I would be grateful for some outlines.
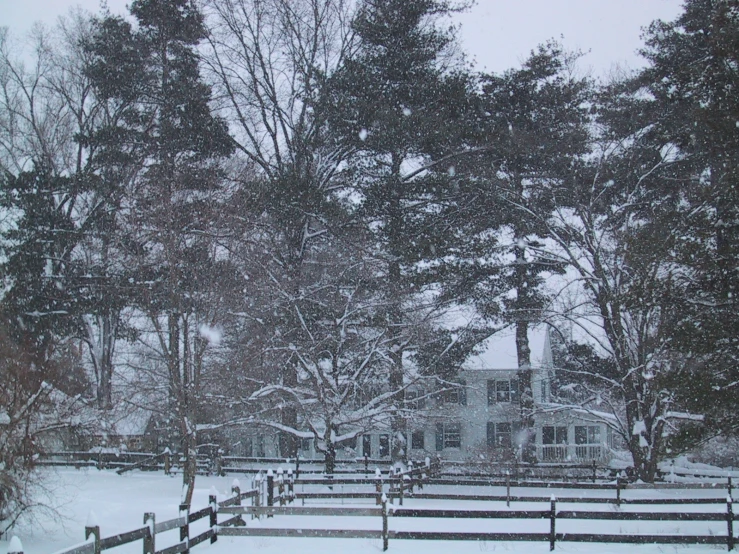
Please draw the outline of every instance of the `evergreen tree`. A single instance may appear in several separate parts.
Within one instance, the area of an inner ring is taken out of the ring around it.
[[[429,231],[423,227],[438,191],[449,181],[432,175],[426,166],[461,148],[459,121],[467,103],[468,83],[466,76],[447,64],[452,60],[453,34],[435,24],[434,20],[451,13],[456,7],[444,0],[364,0],[353,23],[357,44],[356,51],[332,79],[334,114],[330,121],[330,128],[353,153],[348,166],[360,204],[356,214],[372,232],[376,248],[371,254],[382,259],[383,269],[378,278],[386,282],[384,322],[391,341],[390,390],[395,393],[395,414],[392,425],[392,459],[397,460],[406,458],[406,431],[403,413],[406,354],[414,351],[414,330],[413,297],[420,292],[414,280],[415,264],[422,258]]]
[[[74,256],[80,234],[65,203],[58,200],[65,198],[69,188],[69,178],[55,177],[45,168],[40,167],[15,177],[6,175],[0,191],[0,208],[16,216],[0,236],[0,278],[3,285],[2,307],[0,314],[7,338],[24,351],[29,362],[29,380],[40,386],[42,381],[59,382],[62,376],[55,375],[53,359],[66,340],[79,334],[84,302],[77,289],[83,269]]]
[[[111,140],[110,153],[144,162],[127,207],[129,228],[136,231],[130,259],[138,271],[137,304],[147,314],[155,331],[168,371],[172,407],[177,416],[186,464],[183,474],[184,491],[183,502],[190,504],[196,471],[196,421],[198,390],[203,352],[208,343],[197,334],[204,306],[198,302],[207,278],[207,267],[213,267],[212,252],[204,233],[213,217],[220,176],[218,162],[233,150],[225,122],[210,113],[210,88],[201,80],[196,45],[206,37],[202,16],[193,2],[186,0],[136,0],[129,7],[138,24],[136,29],[120,18],[107,17],[98,22],[97,33],[88,47],[94,56],[89,71],[98,95],[126,107],[105,131]]]
[[[739,337],[739,279],[737,275],[739,252],[739,102],[735,91],[739,85],[739,4],[734,0],[687,0],[683,12],[674,22],[655,21],[647,31],[644,54],[651,65],[642,73],[640,83],[654,97],[655,135],[671,145],[675,169],[670,181],[663,186],[663,194],[675,199],[674,217],[667,224],[675,229],[675,246],[671,256],[681,270],[678,282],[670,294],[683,313],[675,327],[674,348],[693,360],[686,368],[685,384],[675,391],[700,412],[707,411],[709,432],[736,431],[739,427],[736,415],[733,385],[738,379]]]
[[[531,354],[528,338],[529,327],[541,321],[551,299],[545,285],[546,279],[563,272],[565,263],[548,249],[547,217],[555,208],[552,189],[567,179],[572,164],[586,151],[589,141],[587,103],[592,88],[587,81],[573,76],[574,56],[567,55],[555,42],[539,47],[519,69],[508,71],[501,75],[483,75],[476,119],[471,120],[473,139],[478,152],[466,157],[457,167],[457,173],[467,176],[457,205],[463,217],[458,219],[464,230],[446,280],[449,293],[471,301],[479,313],[494,325],[515,327],[519,377],[521,417],[529,435],[523,441],[523,459],[530,462],[535,461]]]

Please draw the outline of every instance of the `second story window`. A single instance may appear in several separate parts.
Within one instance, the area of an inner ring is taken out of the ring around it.
[[[462,380],[459,380],[455,383],[442,384],[442,390],[439,397],[442,403],[451,404],[458,404],[465,405],[467,404],[466,381]]]
[[[503,403],[518,402],[518,379],[495,379],[487,381],[487,391],[488,405],[492,405],[498,403]]]
[[[421,410],[426,408],[426,395],[424,389],[417,389],[415,390],[410,390],[406,391],[405,395],[406,405],[408,409],[413,410]]]

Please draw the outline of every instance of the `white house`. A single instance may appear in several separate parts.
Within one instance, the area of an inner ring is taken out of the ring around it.
[[[482,352],[468,359],[456,378],[457,386],[441,385],[434,379],[418,382],[406,391],[406,402],[411,412],[407,436],[409,459],[422,459],[429,456],[458,461],[472,460],[509,461],[520,455],[521,425],[519,395],[519,374],[513,330],[497,334],[489,339]],[[540,462],[607,462],[612,451],[613,439],[610,427],[605,422],[610,416],[558,405],[552,402],[553,365],[548,333],[542,330],[528,333],[532,355],[532,389],[535,405],[535,440],[537,457]],[[374,459],[389,459],[391,451],[391,436],[388,431],[379,429],[338,445],[337,460],[368,457]],[[246,456],[271,457],[280,456],[276,432],[260,429],[240,428],[229,437],[233,452]],[[304,459],[321,459],[310,439],[303,439],[300,444],[300,456]]]
[[[416,402],[419,415],[416,424],[409,429],[410,457],[418,459],[431,454],[449,460],[510,460],[516,456],[522,439],[519,397],[519,376],[513,331],[494,336],[480,355],[473,356],[458,375],[458,388],[448,387],[441,393],[432,395],[421,385],[406,394],[411,399],[422,398]],[[535,440],[537,457],[540,462],[607,462],[612,451],[613,439],[611,428],[605,423],[610,415],[565,407],[551,402],[553,367],[548,332],[529,333],[532,356],[532,389],[535,405]],[[358,454],[373,457],[389,456],[389,434],[375,433],[362,438]]]

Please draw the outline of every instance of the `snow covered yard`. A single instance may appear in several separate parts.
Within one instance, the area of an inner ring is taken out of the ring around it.
[[[112,471],[63,469],[45,471],[43,484],[48,488],[49,503],[57,507],[58,515],[42,512],[33,520],[26,519],[15,532],[22,540],[25,554],[49,554],[82,542],[89,511],[94,511],[104,537],[142,526],[144,512],[156,512],[157,522],[177,517],[181,482],[179,477],[167,477],[160,473],[134,472],[121,476]],[[381,539],[333,539],[261,537],[222,537],[213,545],[203,544],[192,548],[193,554],[231,554],[254,551],[266,554],[282,554],[286,551],[304,554],[354,551],[358,553],[383,551]],[[726,535],[726,524],[721,522],[654,522],[557,520],[557,532],[707,534]],[[530,532],[548,532],[548,520],[511,520],[394,518],[390,517],[390,530]],[[396,540],[390,539],[389,552],[415,554],[499,552],[549,552],[548,542],[495,542]],[[535,496],[558,496],[558,510],[723,512],[726,504],[671,506],[650,506],[577,503],[576,496],[609,497],[609,491],[585,491],[546,489],[516,489],[517,494]],[[338,517],[282,516],[253,521],[246,515],[248,527],[297,527],[360,529],[380,529],[380,519],[373,517]],[[725,551],[725,546],[700,546],[589,544],[557,542],[556,552],[628,553],[635,550],[640,553],[707,552]],[[403,507],[480,510],[506,509],[505,502],[406,499]],[[192,510],[206,506],[212,486],[218,491],[220,501],[228,496],[234,476],[225,477],[198,477]],[[691,497],[725,498],[725,488],[701,490],[624,490],[623,499],[651,497],[675,498],[687,494]],[[546,510],[547,506],[540,502],[514,502],[510,510]],[[177,543],[177,531],[157,535],[157,549]],[[115,554],[141,553],[141,541],[111,550]],[[193,535],[205,529],[207,518],[191,525]],[[501,488],[488,487],[486,493],[501,494]],[[251,480],[241,476],[242,488],[247,489]],[[355,505],[375,505],[370,501],[353,501]],[[5,552],[9,543],[3,541],[0,552]],[[313,500],[309,506],[329,505]],[[455,492],[463,491],[472,487],[456,487]]]

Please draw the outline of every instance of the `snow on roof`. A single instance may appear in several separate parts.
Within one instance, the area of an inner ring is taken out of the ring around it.
[[[486,340],[480,353],[469,357],[463,367],[468,370],[513,369],[518,368],[518,363],[515,338],[515,327],[509,327],[493,335]],[[531,367],[539,367],[546,364],[552,358],[549,353],[545,354],[545,349],[548,345],[546,328],[543,326],[535,328],[529,328],[528,333],[529,344],[531,351]]]
[[[137,407],[127,403],[124,403],[106,416],[107,427],[107,432],[122,436],[130,436],[143,435],[152,416],[152,412],[143,408]]]

